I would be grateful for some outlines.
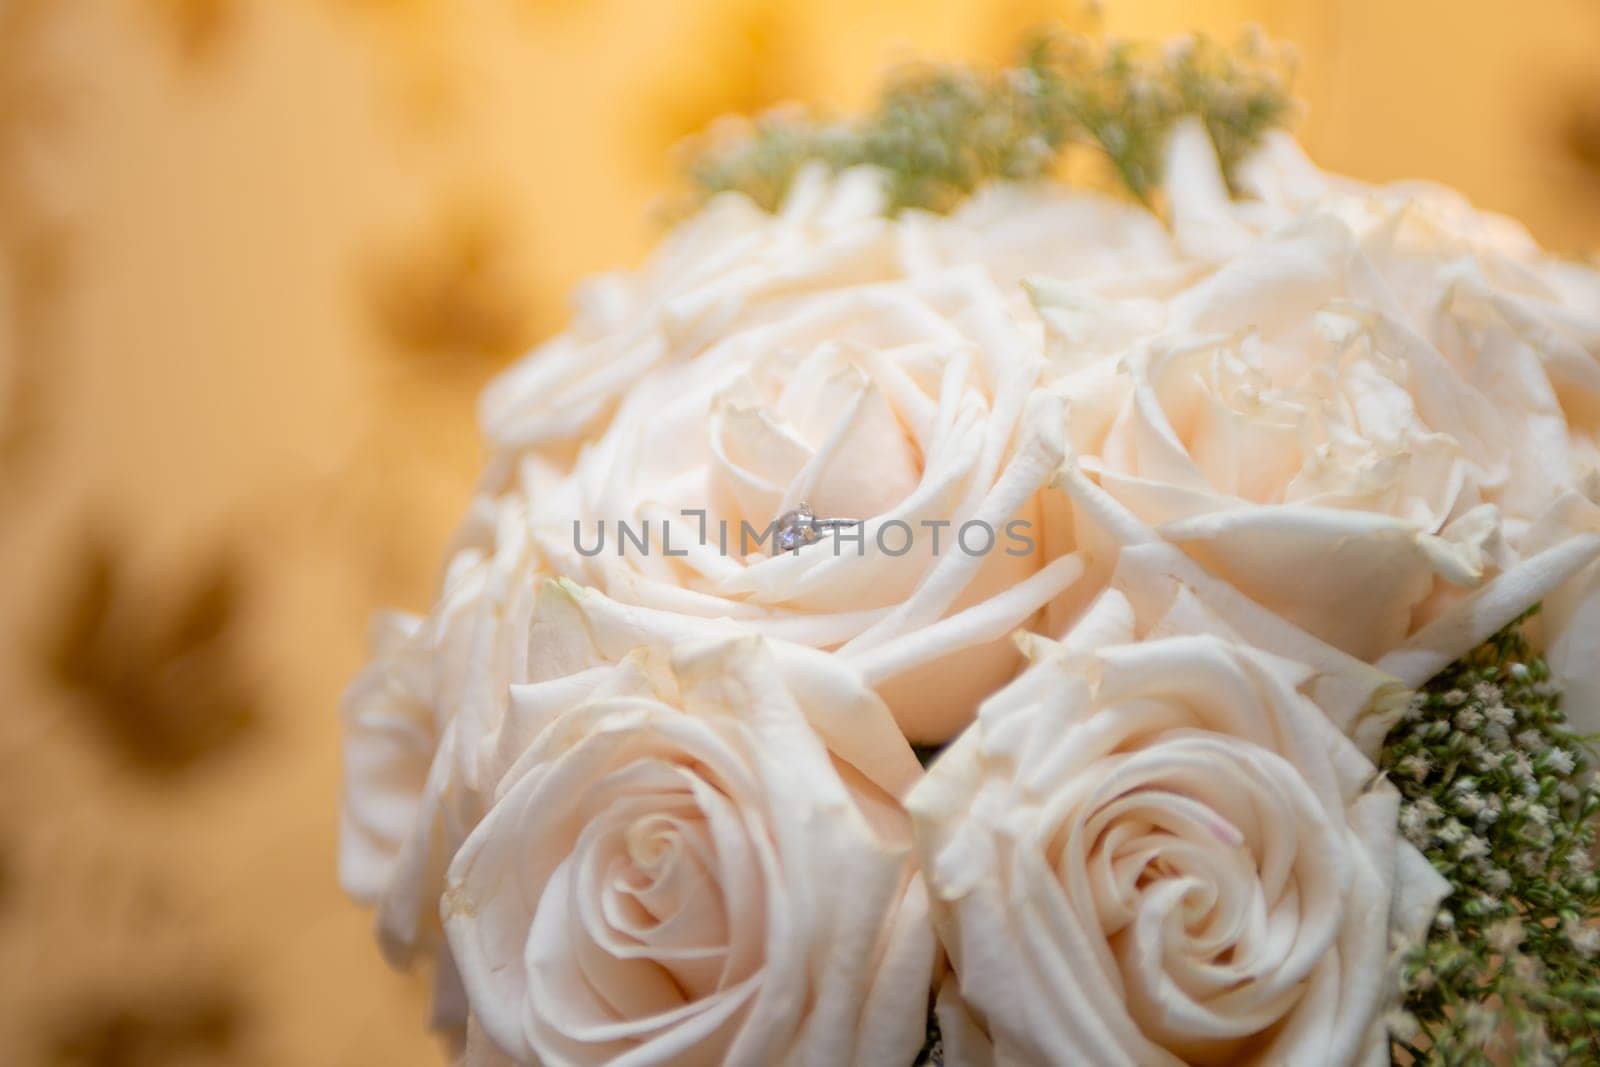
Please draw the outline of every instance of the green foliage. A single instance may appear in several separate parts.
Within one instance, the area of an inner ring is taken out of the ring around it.
[[[684,171],[698,201],[729,191],[741,192],[765,210],[774,211],[780,205],[797,172],[808,162],[820,161],[836,169],[849,165],[855,134],[848,127],[819,124],[795,109],[778,109],[731,130],[727,126],[714,131],[689,154]]]
[[[1404,795],[1400,828],[1454,886],[1424,944],[1407,947],[1400,960],[1405,1010],[1392,1019],[1394,1062],[1461,1065],[1600,1063],[1600,882],[1592,868],[1599,798],[1584,742],[1567,724],[1546,664],[1529,649],[1520,621],[1453,665],[1419,692],[1386,742],[1380,763]]]
[[[708,134],[689,155],[685,173],[700,200],[728,190],[743,192],[769,211],[777,208],[799,168],[815,160],[835,170],[857,165],[874,165],[888,174],[891,211],[915,208],[947,212],[987,181],[1036,179],[1050,174],[1069,150],[1085,150],[1100,158],[1123,189],[1146,203],[1158,187],[1166,135],[1180,118],[1195,114],[1207,125],[1227,174],[1269,130],[1287,122],[1292,110],[1281,54],[1250,35],[1232,49],[1198,38],[1184,39],[1159,52],[1125,42],[1094,40],[1080,35],[1041,34],[1027,45],[1017,66],[993,73],[955,65],[920,65],[902,69],[891,78],[873,111],[856,122],[824,122],[792,109]]]

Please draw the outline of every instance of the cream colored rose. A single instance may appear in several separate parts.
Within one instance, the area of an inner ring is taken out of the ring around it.
[[[504,478],[515,455],[530,448],[568,457],[575,445],[601,429],[620,398],[649,370],[661,364],[692,358],[731,327],[767,320],[784,302],[807,292],[903,277],[907,271],[883,211],[882,181],[870,171],[855,171],[832,180],[820,167],[803,172],[780,212],[771,215],[737,193],[720,196],[672,233],[640,272],[604,275],[590,281],[579,291],[574,322],[566,331],[534,349],[487,388],[480,405],[480,422],[497,451],[496,464]]]
[[[1321,708],[1308,694],[1316,690],[1359,705],[1374,694],[1372,672],[1319,682],[1314,669],[1246,645],[1185,587],[1152,598],[1147,580],[1130,596],[1109,589],[1061,644],[1031,637],[1031,668],[984,705],[974,726],[940,757],[908,799],[937,926],[957,974],[966,1012],[941,995],[941,1010],[968,1048],[986,1030],[998,1064],[1118,1064],[1387,1064],[1387,968],[1391,928],[1423,929],[1445,887],[1437,874],[1396,834],[1398,795],[1332,723],[1351,707]]]
[[[1427,188],[1349,192],[1329,195],[1324,202],[1351,217],[1365,234],[1372,267],[1399,302],[1414,309],[1414,329],[1436,347],[1456,373],[1490,398],[1507,429],[1507,479],[1495,499],[1503,514],[1507,556],[1524,561],[1562,548],[1570,553],[1600,534],[1600,342],[1600,271],[1547,257],[1515,222],[1477,212],[1450,191]],[[1549,590],[1540,622],[1546,655],[1564,692],[1563,708],[1581,732],[1600,732],[1600,661],[1594,635],[1600,612],[1600,566],[1593,564]],[[1426,648],[1426,637],[1410,643]]]
[[[419,635],[423,619],[400,613],[384,613],[374,619],[369,640],[372,660],[350,684],[344,698],[346,738],[339,866],[341,884],[352,897],[369,904],[377,902],[389,887],[397,857],[411,834],[417,808],[440,737],[433,707],[433,664],[428,642]]]
[[[1462,219],[1420,192],[1357,199],[1324,181],[1317,197],[1315,172],[1278,160],[1278,185],[1297,190],[1295,204],[1228,201],[1203,134],[1191,128],[1175,138],[1171,189],[1180,246],[1216,263],[1201,280],[1170,297],[1104,299],[1075,284],[1036,279],[1031,288],[1052,333],[1052,387],[1068,400],[1070,440],[1083,470],[1144,527],[1175,544],[1270,610],[1360,658],[1374,661],[1414,642],[1423,628],[1466,610],[1469,592],[1504,581],[1539,596],[1554,586],[1526,580],[1537,555],[1584,528],[1553,529],[1559,500],[1584,480],[1538,360],[1513,351],[1508,336],[1467,323],[1462,296],[1468,277],[1530,280],[1518,263],[1489,250],[1502,229],[1484,220]],[[1494,621],[1501,626],[1534,602],[1512,603],[1504,587],[1495,596],[1512,613]],[[1548,309],[1543,321],[1555,332],[1561,316]],[[1474,248],[1484,256],[1483,270],[1469,269]],[[1079,530],[1080,547],[1104,532]],[[1460,655],[1472,642],[1443,650]]]
[[[734,632],[707,621],[615,605],[601,597],[553,585],[530,537],[526,499],[514,492],[496,500],[479,498],[459,536],[436,608],[425,618],[396,614],[380,616],[374,626],[371,663],[354,679],[345,696],[339,866],[341,882],[350,896],[375,908],[378,939],[386,957],[398,968],[436,956],[434,1025],[458,1032],[467,1018],[464,998],[444,938],[438,910],[450,860],[487,809],[502,776],[531,739],[517,732],[527,719],[506,720],[513,684],[557,680],[623,657],[640,645],[670,643]],[[588,606],[582,614],[572,609],[576,597]]]
[[[1259,198],[1227,208],[1241,221],[1255,213],[1255,227],[1292,225],[1294,219],[1320,215],[1340,219],[1350,230],[1360,251],[1359,276],[1352,279],[1352,296],[1397,318],[1467,384],[1492,399],[1516,446],[1506,458],[1509,474],[1505,488],[1508,536],[1514,543],[1564,490],[1575,488],[1592,499],[1600,493],[1600,461],[1600,270],[1549,256],[1515,221],[1475,209],[1454,191],[1418,181],[1379,187],[1320,173],[1308,162],[1293,141],[1279,134],[1242,172],[1240,181]]]
[[[1489,400],[1456,377],[1437,355],[1380,312],[1349,301],[1349,274],[1358,254],[1348,229],[1335,220],[1317,218],[1252,245],[1203,282],[1164,304],[1105,308],[1087,306],[1041,282],[1035,287],[1045,316],[1058,329],[1063,361],[1077,360],[1052,385],[1067,399],[1069,431],[1082,468],[1125,508],[1264,605],[1356,656],[1374,659],[1406,638],[1416,615],[1442,582],[1471,588],[1493,567],[1499,551],[1501,512],[1490,504],[1506,480],[1510,441]],[[1136,314],[1143,320],[1119,332],[1115,359],[1082,355],[1073,339],[1090,332],[1105,335]]]
[[[1582,730],[1600,730],[1600,656],[1594,655],[1593,621],[1600,616],[1600,567],[1579,565],[1600,525],[1600,271],[1549,256],[1512,220],[1478,211],[1452,190],[1417,182],[1377,187],[1319,172],[1288,136],[1274,135],[1238,176],[1252,197],[1236,202],[1203,177],[1214,167],[1202,135],[1189,128],[1174,143],[1172,192],[1178,241],[1190,254],[1210,261],[1250,255],[1262,237],[1321,218],[1348,231],[1352,251],[1339,297],[1379,315],[1420,359],[1407,366],[1406,385],[1420,409],[1432,396],[1434,411],[1448,400],[1494,456],[1500,477],[1480,483],[1479,492],[1498,512],[1500,532],[1496,563],[1513,574],[1455,605],[1450,590],[1418,612],[1417,624],[1433,622],[1392,653],[1391,666],[1415,684],[1465,650],[1462,639],[1482,636],[1542,597],[1547,603],[1541,622],[1550,661],[1567,694],[1565,709]],[[1435,427],[1464,442],[1461,433],[1439,422]],[[1460,617],[1475,616],[1486,625],[1467,627]],[[1482,608],[1486,602],[1501,609],[1492,619]]]
[[[746,637],[680,647],[670,656],[648,649],[570,676],[514,688],[509,719],[521,750],[488,811],[451,866],[443,916],[478,1032],[516,1062],[557,1064],[909,1063],[919,1047],[935,949],[920,882],[913,877],[907,817],[893,800],[921,771],[882,703],[833,657]],[[603,597],[553,586],[546,594],[584,617]],[[570,647],[574,631],[552,621]]]
[[[1035,391],[1042,362],[1037,334],[1013,318],[1004,294],[977,268],[910,281],[807,295],[776,321],[726,335],[691,364],[665,369],[638,383],[602,438],[582,454],[571,477],[533,494],[536,536],[557,572],[623,601],[690,615],[734,620],[752,631],[835,651],[869,675],[912,740],[940,742],[967,722],[979,699],[1009,679],[1017,661],[1008,633],[1027,623],[1077,575],[1076,561],[1051,557],[1045,544],[1043,491],[1063,457],[1060,405]],[[770,531],[781,516],[805,503],[819,516],[862,520],[858,531],[774,556]]]
[[[446,575],[439,604],[426,619],[400,615],[380,616],[373,629],[373,660],[352,683],[344,699],[343,778],[339,864],[341,883],[353,898],[376,907],[378,940],[390,962],[399,967],[436,954],[434,1023],[445,1029],[458,1029],[465,1023],[465,1007],[453,965],[444,948],[438,905],[449,860],[482,813],[492,781],[487,780],[512,682],[527,677],[528,637],[539,567],[518,501],[509,498],[498,505],[481,502]]]
[[[1102,293],[1136,292],[1146,294],[1179,284],[1196,272],[1198,266],[1180,256],[1167,226],[1151,211],[1112,196],[1045,183],[995,183],[981,188],[947,216],[911,210],[900,217],[898,239],[916,274],[980,264],[996,284],[1015,298],[1017,314],[1032,317],[1021,283],[1033,276],[1076,279]]]

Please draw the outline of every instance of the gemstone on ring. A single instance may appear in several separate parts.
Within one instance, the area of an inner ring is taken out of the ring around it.
[[[820,539],[822,530],[858,525],[860,520],[834,519],[818,519],[808,503],[801,502],[795,509],[785,512],[778,518],[775,532],[773,553],[793,552]]]

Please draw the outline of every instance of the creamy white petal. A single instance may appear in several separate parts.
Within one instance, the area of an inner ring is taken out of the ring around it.
[[[1385,677],[1325,645],[1316,666],[1266,654],[1245,642],[1211,606],[1207,592],[1172,577],[1174,549],[1152,541],[1126,550],[1114,587],[1060,643],[1030,638],[1030,669],[984,705],[975,724],[938,760],[908,798],[934,914],[961,992],[942,991],[939,1011],[977,1062],[1129,1064],[1365,1063],[1388,1044],[1380,1020],[1388,1005],[1384,981],[1391,930],[1414,930],[1439,900],[1438,878],[1417,877],[1418,856],[1397,835],[1397,795],[1309,695],[1330,672],[1326,690],[1360,707],[1385,690]],[[1221,608],[1248,626],[1256,620],[1225,600]],[[1285,645],[1315,643],[1303,633]]]

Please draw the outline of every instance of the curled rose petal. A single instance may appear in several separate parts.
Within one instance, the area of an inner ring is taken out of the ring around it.
[[[1043,525],[1048,483],[1065,456],[1061,401],[1035,389],[1043,364],[1038,340],[983,271],[968,267],[911,280],[807,294],[781,317],[729,333],[696,359],[638,382],[600,441],[580,457],[570,479],[533,503],[535,535],[555,570],[618,600],[685,615],[735,619],[750,630],[855,656],[895,643],[894,671],[875,680],[909,738],[938,743],[963,726],[982,697],[1009,678],[1019,662],[1007,634],[1031,623],[1072,578],[1051,563]],[[797,552],[772,553],[773,522],[805,503],[818,517],[855,520],[858,524]],[[938,641],[918,642],[914,635],[959,615],[964,624],[942,628]]]
[[[1078,606],[1114,564],[1117,551],[1151,536],[1167,540],[1238,591],[1313,636],[1416,683],[1546,596],[1552,597],[1551,649],[1585,719],[1598,686],[1567,620],[1582,617],[1581,596],[1559,586],[1585,565],[1588,537],[1600,531],[1594,437],[1600,392],[1600,273],[1546,256],[1514,223],[1474,210],[1452,192],[1414,183],[1376,187],[1319,173],[1286,137],[1272,137],[1238,175],[1253,197],[1230,198],[1201,125],[1190,123],[1173,132],[1168,178],[1176,243],[1196,264],[1192,275],[1174,287],[1108,294],[1071,279],[1032,278],[1028,287],[1046,327],[1050,360],[1044,380],[1067,402],[1068,436],[1077,467],[1123,514],[1108,527],[1103,506],[1077,507],[1068,548],[1081,556],[1091,577],[1069,598]]]
[[[851,737],[889,739],[916,765],[882,704],[835,659],[746,637],[680,647],[670,658],[648,647],[587,674],[582,688],[557,679],[519,687],[512,716],[535,715],[543,724],[502,780],[492,804],[451,865],[443,918],[479,1030],[500,1052],[522,1063],[909,1062],[919,1045],[934,953],[924,894],[910,864],[908,819],[888,791],[850,760]],[[816,702],[843,699],[853,718]]]
[[[968,1012],[940,1003],[970,1046],[974,1029],[986,1036],[996,1062],[1128,1064],[1365,1063],[1388,1049],[1380,1019],[1387,1006],[1384,975],[1391,931],[1425,925],[1443,891],[1442,881],[1397,835],[1398,797],[1311,697],[1323,672],[1349,672],[1320,686],[1325,693],[1379,692],[1382,677],[1329,648],[1318,669],[1250,647],[1186,585],[1138,570],[1142,556],[1129,555],[1116,582],[1061,642],[1030,638],[1031,667],[983,706],[976,723],[937,762],[908,799],[940,933]]]

